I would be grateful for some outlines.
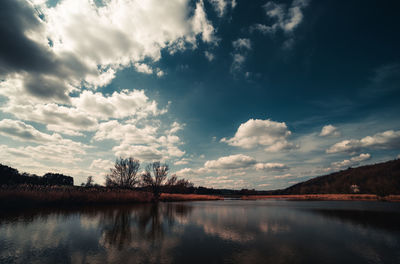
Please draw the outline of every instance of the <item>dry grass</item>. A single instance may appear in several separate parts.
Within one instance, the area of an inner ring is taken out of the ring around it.
[[[350,201],[375,201],[380,200],[387,201],[400,202],[400,195],[390,195],[383,198],[373,194],[307,194],[305,195],[258,195],[242,196],[241,199],[246,200],[270,199],[287,200],[317,200]]]
[[[0,186],[0,207],[26,207],[40,205],[76,205],[99,204],[111,204],[138,203],[153,202],[153,197],[152,193],[134,190],[99,187],[88,188],[75,186],[49,186],[27,185],[18,185],[14,186]],[[219,200],[223,198],[218,196],[208,195],[184,194],[172,194],[162,193],[159,201],[183,201],[206,200]]]
[[[209,195],[189,194],[178,194],[162,193],[160,197],[160,200],[163,201],[190,201],[209,200],[223,200],[223,198],[219,196],[213,195]]]
[[[17,186],[0,186],[0,206],[6,207],[38,205],[71,205],[94,204],[121,203],[148,202],[152,201],[152,193],[130,190],[99,188],[88,188],[72,186],[45,186],[23,185],[19,185]]]

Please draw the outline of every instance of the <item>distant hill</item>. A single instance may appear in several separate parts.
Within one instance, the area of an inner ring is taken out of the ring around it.
[[[387,162],[347,169],[327,175],[314,178],[307,181],[296,184],[283,190],[274,191],[274,193],[287,194],[311,194],[354,193],[361,193],[376,194],[382,196],[390,194],[400,194],[400,159]]]

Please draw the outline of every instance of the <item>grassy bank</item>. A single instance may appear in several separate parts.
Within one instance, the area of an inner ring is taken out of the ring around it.
[[[23,185],[16,186],[0,186],[0,206],[4,207],[23,206],[48,205],[73,205],[96,204],[127,203],[150,202],[152,199],[152,194],[150,193],[130,190],[102,188],[89,188],[73,186],[45,186]]]
[[[59,206],[66,205],[71,206],[75,205],[114,204],[141,203],[146,203],[154,201],[152,193],[143,191],[124,189],[97,187],[90,188],[74,186],[48,186],[26,185],[18,185],[14,186],[0,186],[0,208],[21,207],[28,207],[52,205]],[[390,195],[383,198],[373,194],[307,194],[305,195],[255,195],[241,196],[241,200],[254,200],[265,199],[292,200],[351,201],[387,201],[400,202],[400,195]],[[180,194],[162,193],[159,200],[163,202],[184,201],[215,200],[222,200],[223,197],[215,195],[185,194]]]
[[[161,193],[160,200],[163,201],[191,201],[210,200],[222,200],[224,199],[220,196],[212,195],[189,194],[177,194],[163,193],[162,195]]]
[[[40,205],[80,205],[103,204],[145,203],[153,200],[152,193],[142,191],[134,190],[99,187],[95,187],[91,188],[74,186],[48,186],[26,185],[18,185],[14,186],[0,186],[0,207],[28,207]],[[205,200],[217,200],[222,198],[210,195],[180,194],[166,194],[162,193],[159,201],[182,201]]]
[[[318,200],[325,201],[323,200],[330,201],[385,201],[400,202],[400,195],[391,195],[383,197],[378,196],[373,194],[305,194],[303,195],[256,195],[242,196],[241,199],[244,200],[251,200],[268,199],[291,200]]]

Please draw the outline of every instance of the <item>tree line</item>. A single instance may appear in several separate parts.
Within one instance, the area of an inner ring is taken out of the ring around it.
[[[18,170],[8,166],[0,164],[0,185],[14,185],[23,184],[46,185],[66,185],[71,186],[74,184],[73,177],[57,173],[47,173],[42,176],[39,176],[35,174],[23,173],[19,173]]]

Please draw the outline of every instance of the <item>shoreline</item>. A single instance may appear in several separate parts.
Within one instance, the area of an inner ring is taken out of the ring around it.
[[[41,206],[72,206],[95,205],[105,205],[110,204],[114,205],[125,204],[150,203],[154,202],[152,193],[141,190],[117,189],[102,187],[57,186],[17,185],[19,186],[0,186],[0,208],[25,208]],[[384,197],[380,197],[374,194],[304,194],[302,195],[249,195],[234,197],[240,200],[276,200],[299,201],[375,201],[400,202],[400,195],[389,195]],[[158,202],[174,202],[197,201],[212,201],[229,199],[230,198],[220,195],[192,194],[166,193],[162,193]]]
[[[400,202],[400,195],[389,195],[384,197],[380,197],[374,194],[303,194],[299,195],[254,195],[242,196],[241,200],[278,200],[301,201],[381,201],[396,202]]]
[[[0,208],[8,208],[17,207],[22,208],[26,207],[47,206],[70,206],[91,205],[122,204],[149,203],[153,203],[153,194],[142,190],[120,189],[115,188],[97,187],[62,186],[49,186],[27,185],[17,185],[15,186],[0,186]],[[214,200],[220,200],[224,197],[213,195],[191,194],[178,194],[162,193],[159,199],[162,202],[187,201]]]

